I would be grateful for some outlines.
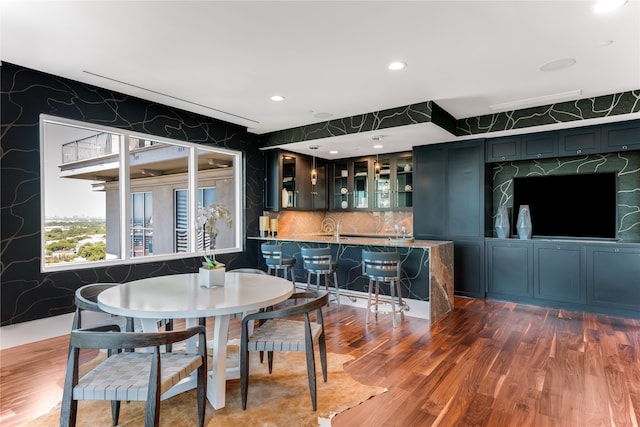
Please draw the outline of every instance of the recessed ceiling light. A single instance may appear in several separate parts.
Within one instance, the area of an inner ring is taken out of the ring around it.
[[[397,61],[395,62],[393,62],[388,65],[388,69],[391,70],[395,71],[400,70],[406,67],[407,64],[403,62]]]
[[[598,0],[593,9],[595,13],[605,13],[613,11],[621,7],[625,4],[627,0]]]
[[[272,101],[279,102],[284,100],[285,98],[283,96],[279,95],[273,95],[271,98]]]
[[[382,148],[384,146],[381,144],[377,144],[373,146],[373,148],[378,149]]]
[[[556,60],[545,64],[540,67],[540,70],[544,72],[549,72],[556,71],[567,68],[573,66],[576,62],[576,60],[572,58],[565,58],[563,59]]]
[[[332,117],[334,115],[331,113],[322,112],[314,114],[314,117],[317,118],[324,119]]]
[[[332,154],[338,154],[338,150],[330,150],[329,153]]]
[[[596,43],[597,48],[598,47],[604,47],[609,46],[613,44],[613,40],[603,40]]]

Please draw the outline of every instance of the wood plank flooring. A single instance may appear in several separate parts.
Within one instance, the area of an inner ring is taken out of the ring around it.
[[[344,368],[359,382],[388,388],[387,392],[336,416],[333,421],[333,427],[372,426],[581,426],[638,426],[640,421],[640,320],[530,306],[496,301],[456,298],[454,312],[435,323],[409,317],[394,329],[388,316],[381,316],[377,323],[365,325],[363,308],[331,305],[326,311],[328,351],[350,355],[356,358]],[[9,427],[16,426],[47,411],[60,400],[68,338],[60,337],[1,351],[0,426]],[[232,320],[232,333],[237,332],[237,322]]]

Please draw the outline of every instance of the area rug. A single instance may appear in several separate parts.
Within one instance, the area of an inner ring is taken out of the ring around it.
[[[216,411],[207,401],[205,420],[206,427],[254,427],[258,426],[267,427],[292,426],[301,427],[330,426],[332,418],[339,413],[385,391],[384,388],[367,386],[357,382],[343,370],[343,365],[354,358],[350,356],[328,353],[328,381],[324,384],[320,367],[319,354],[316,354],[317,386],[317,412],[312,410],[307,378],[305,357],[303,353],[274,353],[273,373],[269,375],[266,361],[261,365],[257,353],[251,353],[250,378],[246,411],[241,409],[240,380],[227,381],[226,407]],[[161,402],[160,426],[197,426],[197,411],[195,391],[191,390]],[[79,401],[77,426],[111,426],[110,403],[101,401]],[[122,402],[118,426],[144,426],[145,402]],[[48,413],[26,424],[31,427],[59,426],[60,404]]]

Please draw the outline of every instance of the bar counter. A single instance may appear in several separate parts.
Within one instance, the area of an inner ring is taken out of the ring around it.
[[[338,261],[338,280],[341,291],[345,291],[343,295],[350,297],[356,296],[362,300],[368,293],[368,279],[362,275],[361,250],[384,251],[399,251],[402,261],[401,289],[406,303],[406,315],[425,318],[435,321],[453,309],[454,276],[453,271],[453,241],[420,240],[384,235],[366,235],[350,234],[337,236],[323,233],[299,233],[297,234],[279,234],[275,237],[248,237],[253,239],[282,244],[284,256],[296,257],[295,272],[297,284],[306,284],[307,276],[300,252],[301,247],[331,247],[333,258]],[[341,302],[353,303],[355,298],[341,298]],[[381,286],[381,294],[388,291],[388,286]]]

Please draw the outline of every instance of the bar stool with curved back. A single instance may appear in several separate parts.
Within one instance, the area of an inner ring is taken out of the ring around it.
[[[400,278],[401,269],[400,265],[401,261],[399,252],[374,252],[362,250],[362,261],[363,275],[367,276],[369,280],[369,289],[367,305],[366,322],[369,322],[371,307],[371,303],[373,283],[375,282],[375,308],[376,320],[378,316],[379,298],[379,286],[380,282],[389,283],[390,293],[390,299],[393,323],[393,327],[396,327],[396,312],[399,311],[403,321],[404,319],[403,305]],[[400,307],[396,311],[396,292]]]
[[[312,274],[316,274],[316,286],[319,290],[321,280],[320,279],[321,275],[323,275],[325,280],[325,290],[329,292],[329,275],[333,273],[336,300],[339,306],[339,290],[337,274],[338,262],[332,260],[331,250],[330,247],[320,248],[311,248],[303,247],[301,250],[301,255],[303,260],[304,266],[307,271],[307,291],[310,287]]]
[[[296,261],[296,257],[283,257],[281,245],[265,243],[261,245],[261,250],[268,268],[267,274],[271,274],[272,269],[277,277],[278,275],[278,271],[283,269],[283,277],[286,279],[287,272],[290,272],[294,293],[296,289],[295,280],[294,265]]]

